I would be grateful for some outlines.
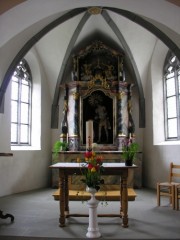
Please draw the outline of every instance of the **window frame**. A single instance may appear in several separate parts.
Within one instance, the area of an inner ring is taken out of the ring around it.
[[[11,87],[11,109],[12,107],[12,103],[16,102],[17,106],[17,113],[16,111],[17,117],[17,121],[12,120],[13,116],[11,115],[11,146],[31,146],[31,137],[32,117],[32,76],[30,68],[26,60],[24,59],[23,58],[17,66],[13,74],[11,80],[13,86],[13,82],[17,82],[18,86],[17,89],[17,99],[13,99],[12,96],[13,90]],[[23,122],[22,117],[22,106],[23,104],[27,106],[27,114],[25,118],[27,119],[27,122]],[[28,141],[23,141],[22,138],[22,129],[23,125],[27,127],[27,136],[26,140]],[[27,100],[23,100],[22,90],[24,87],[24,90],[26,85],[27,87],[27,91],[28,95]],[[12,125],[15,123],[16,127],[15,138],[14,136],[15,141],[12,140]],[[12,114],[12,108],[11,110],[11,114]]]
[[[179,141],[180,139],[180,63],[177,57],[170,51],[169,51],[166,57],[164,67],[164,71],[163,73],[164,79],[163,83],[164,87],[164,108],[165,128],[165,141]],[[168,99],[173,98],[171,97],[175,97],[176,105],[176,115],[173,117],[168,117]],[[174,82],[175,90],[174,94],[167,96],[167,81],[173,78],[173,77],[168,77],[170,73],[174,73],[174,79],[175,83]],[[170,127],[168,123],[170,119],[176,119],[177,121],[177,136],[171,137],[168,130]],[[175,58],[175,59],[173,62],[172,59]],[[179,75],[179,79],[178,81],[178,77]],[[171,71],[170,69],[171,67]]]

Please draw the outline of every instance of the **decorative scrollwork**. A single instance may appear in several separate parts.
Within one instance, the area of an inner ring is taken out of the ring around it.
[[[119,93],[118,91],[118,97],[117,95],[118,100],[121,100],[126,93],[124,91],[120,91]]]
[[[73,98],[74,100],[78,100],[79,98],[79,93],[78,92],[74,92],[73,94]]]
[[[99,75],[98,76],[91,78],[93,79],[89,81],[88,84],[88,89],[90,89],[96,87],[102,87],[106,89],[110,89],[110,87],[106,79],[107,78],[104,78]]]

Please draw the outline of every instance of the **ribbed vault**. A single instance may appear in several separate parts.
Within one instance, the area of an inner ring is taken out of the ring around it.
[[[70,56],[73,51],[76,40],[82,30],[84,25],[90,17],[89,8],[78,8],[69,11],[54,21],[49,24],[36,34],[25,44],[14,58],[11,63],[3,79],[0,90],[0,105],[2,110],[3,98],[12,75],[14,71],[16,66],[19,62],[32,47],[44,36],[50,31],[59,25],[76,16],[84,12],[84,14],[73,34],[68,46],[66,53],[64,57],[63,64],[59,72],[53,98],[51,118],[52,120],[52,128],[58,128],[58,115],[59,89],[59,85],[63,83],[63,78],[68,62]],[[128,11],[120,9],[115,8],[103,7],[101,13],[100,13],[105,21],[106,25],[107,23],[118,39],[120,44],[123,48],[123,50],[126,56],[126,63],[132,70],[133,77],[136,85],[138,89],[139,99],[139,105],[141,114],[139,118],[139,127],[145,127],[145,103],[143,90],[140,77],[137,66],[130,49],[121,32],[118,27],[110,16],[108,11],[116,12],[114,13],[121,15],[145,28],[157,37],[170,49],[175,52],[177,57],[180,58],[180,50],[176,44],[163,32],[151,23],[146,20],[138,15]]]

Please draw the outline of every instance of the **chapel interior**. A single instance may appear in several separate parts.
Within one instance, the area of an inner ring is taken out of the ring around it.
[[[170,161],[180,165],[179,136],[172,141],[166,141],[165,128],[163,71],[166,58],[172,53],[180,60],[180,26],[180,4],[178,0],[144,1],[139,0],[99,1],[56,1],[2,0],[0,6],[0,53],[1,59],[0,70],[0,180],[1,184],[0,197],[45,187],[58,188],[58,172],[50,170],[49,166],[59,161],[72,162],[82,156],[87,147],[86,128],[86,122],[93,119],[94,123],[93,138],[92,143],[97,143],[97,150],[103,154],[106,162],[121,162],[122,139],[129,136],[141,146],[135,163],[138,167],[129,173],[128,187],[135,190],[145,187],[151,189],[156,189],[156,182],[167,180]],[[11,93],[13,89],[11,82],[11,78],[17,66],[23,58],[28,63],[32,77],[32,108],[31,119],[32,123],[30,144],[26,145],[11,144]],[[98,101],[107,108],[107,125],[103,125],[101,130],[95,119],[95,114]],[[64,151],[60,150],[59,158],[53,159],[53,149],[54,143],[59,140],[68,143],[68,148]],[[118,180],[114,178],[109,178],[106,190],[117,190]],[[78,189],[79,184],[71,182],[71,190]]]

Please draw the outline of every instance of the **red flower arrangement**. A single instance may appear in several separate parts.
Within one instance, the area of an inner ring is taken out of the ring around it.
[[[85,153],[85,157],[82,162],[80,159],[77,159],[78,162],[81,162],[80,168],[81,166],[82,175],[86,178],[81,179],[82,182],[86,184],[89,188],[94,188],[98,191],[100,188],[100,184],[104,184],[104,179],[101,178],[101,176],[104,170],[103,163],[103,158],[100,154],[98,157],[95,152],[91,151]]]

